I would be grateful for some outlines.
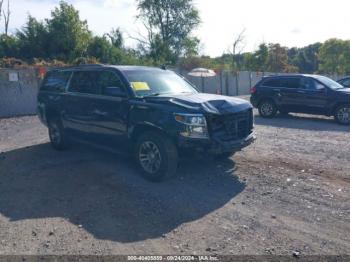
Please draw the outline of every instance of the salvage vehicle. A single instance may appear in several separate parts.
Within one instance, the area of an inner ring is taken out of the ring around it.
[[[289,75],[269,76],[264,78],[251,88],[251,98],[250,100],[254,107],[258,108],[260,116],[267,118],[272,118],[276,115],[278,111],[282,114],[288,114],[289,112],[331,116],[334,116],[335,120],[340,124],[346,125],[350,125],[350,89],[341,85],[328,77],[316,75]]]
[[[66,149],[70,141],[77,141],[111,150],[132,154],[138,163],[144,176],[151,181],[159,181],[172,177],[176,172],[180,156],[190,153],[197,152],[201,154],[210,154],[219,158],[228,158],[238,151],[252,143],[256,139],[253,130],[253,114],[252,105],[244,100],[230,97],[200,93],[184,78],[169,70],[158,68],[130,66],[86,65],[49,71],[44,79],[38,95],[38,113],[41,120],[48,128],[50,140],[53,147],[58,150]]]

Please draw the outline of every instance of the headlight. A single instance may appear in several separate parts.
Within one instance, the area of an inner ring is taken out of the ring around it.
[[[203,114],[175,114],[175,120],[185,125],[185,130],[180,134],[186,137],[197,138],[201,138],[201,139],[210,137],[208,135],[208,133],[206,120]]]

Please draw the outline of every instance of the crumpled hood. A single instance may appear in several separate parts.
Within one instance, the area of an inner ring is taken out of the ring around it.
[[[208,113],[217,114],[226,114],[239,112],[248,109],[252,108],[252,105],[247,101],[242,99],[225,96],[219,95],[208,94],[200,93],[195,94],[179,95],[173,96],[170,100],[171,103],[190,109]]]

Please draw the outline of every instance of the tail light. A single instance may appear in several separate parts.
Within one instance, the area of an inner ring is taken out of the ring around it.
[[[255,94],[257,92],[257,88],[256,87],[252,87],[250,90],[251,95],[252,94]]]

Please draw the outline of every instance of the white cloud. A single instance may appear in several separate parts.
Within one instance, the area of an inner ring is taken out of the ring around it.
[[[350,39],[350,31],[348,27],[348,13],[350,9],[350,1],[340,0],[261,0],[194,0],[196,5],[199,9],[203,23],[195,33],[200,37],[204,45],[204,53],[211,55],[220,55],[229,48],[233,40],[234,35],[238,34],[242,29],[246,27],[246,50],[254,50],[262,41],[269,42],[278,42],[286,46],[302,46],[333,37]],[[142,30],[135,17],[137,13],[135,0],[69,0],[79,10],[82,18],[88,20],[89,28],[95,33],[100,35],[116,27],[121,27],[126,34],[135,35],[138,30]],[[12,13],[11,29],[18,28],[24,24],[28,13],[40,19],[50,17],[50,11],[58,4],[59,0],[12,0]],[[128,40],[129,44],[134,42]]]
[[[198,33],[205,44],[206,52],[212,55],[219,55],[228,48],[233,41],[234,35],[239,33],[244,28],[246,28],[246,35],[248,44],[245,50],[251,50],[255,48],[263,41],[270,42],[279,42],[286,46],[304,46],[319,41],[323,41],[329,38],[334,37],[346,39],[350,39],[350,31],[348,28],[348,13],[350,9],[350,2],[342,0],[325,0],[321,1],[317,0],[247,0],[241,1],[219,0],[197,0],[197,5],[200,10],[203,23]],[[296,28],[300,29],[297,35],[291,31]]]

